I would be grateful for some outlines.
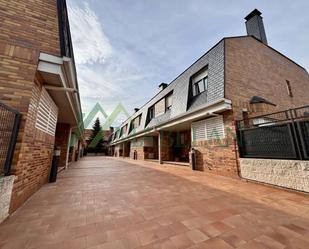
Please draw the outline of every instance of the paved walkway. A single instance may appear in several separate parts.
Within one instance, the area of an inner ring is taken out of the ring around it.
[[[142,249],[160,248],[164,249],[203,248],[215,249],[250,248],[254,249],[267,248],[279,249],[284,248],[309,248],[309,200],[307,196],[251,183],[206,174],[202,172],[193,172],[188,169],[172,166],[166,167],[153,163],[126,161],[100,157],[88,157],[72,165],[70,169],[61,173],[56,184],[46,184],[22,207],[0,226],[0,248],[58,249],[67,248],[77,249],[86,248],[97,249],[101,248],[130,249],[137,248]]]

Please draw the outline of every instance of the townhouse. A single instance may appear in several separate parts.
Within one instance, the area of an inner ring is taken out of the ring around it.
[[[238,160],[239,156],[236,138],[235,121],[239,119],[248,118],[265,113],[277,111],[308,104],[308,97],[309,75],[305,69],[287,57],[268,45],[261,12],[256,9],[244,18],[248,35],[223,38],[169,84],[163,83],[159,85],[159,92],[142,107],[138,110],[114,132],[110,144],[113,156],[129,157],[140,160],[156,160],[161,163],[172,163],[196,167],[195,169],[238,178],[239,172]],[[190,157],[193,151],[194,157]]]
[[[14,122],[10,123],[2,110],[0,110],[0,124],[1,141],[7,134],[12,137],[17,134],[16,144],[11,156],[7,152],[7,147],[14,148],[10,145],[15,139],[7,139],[11,142],[0,143],[1,157],[0,185],[1,189],[0,204],[0,223],[7,215],[8,207],[12,213],[19,207],[37,190],[48,181],[54,149],[60,150],[60,158],[59,167],[67,167],[69,162],[76,160],[80,157],[83,144],[83,126],[81,120],[81,107],[71,38],[66,4],[65,0],[10,1],[0,0],[0,7],[1,22],[0,27],[0,100],[3,110],[10,111],[18,114],[20,121],[11,132]],[[3,165],[3,161],[10,162]]]

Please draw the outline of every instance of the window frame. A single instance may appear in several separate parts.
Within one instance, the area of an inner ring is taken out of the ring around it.
[[[171,110],[173,103],[173,91],[171,94],[170,92],[167,96],[166,94],[165,101],[165,112],[169,111],[170,110]],[[167,101],[168,98],[171,98],[171,101],[169,102],[171,102],[169,106],[166,104],[168,104]]]
[[[130,134],[133,130],[138,128],[138,126],[139,128],[141,124],[141,120],[142,114],[140,114],[133,119],[132,120],[130,126],[130,132],[129,132]],[[135,124],[137,118],[138,120],[138,124],[135,128]]]
[[[286,84],[288,95],[291,97],[293,97],[292,88],[289,80],[286,80]]]
[[[208,75],[205,76],[205,77],[194,83],[193,84],[193,89],[194,87],[193,94],[194,97],[204,92],[207,92],[208,90]],[[203,88],[202,92],[200,88],[200,83],[202,83]],[[197,94],[197,90],[198,88],[198,92]]]

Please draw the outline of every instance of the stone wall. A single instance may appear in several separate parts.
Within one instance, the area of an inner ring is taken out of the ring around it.
[[[266,159],[249,159],[241,158],[240,163],[241,175],[243,178],[270,184],[301,191],[309,192],[309,161],[288,160]]]
[[[0,223],[5,219],[6,219],[9,214],[9,210],[11,197],[14,179],[14,176],[8,176],[4,177],[0,177]]]

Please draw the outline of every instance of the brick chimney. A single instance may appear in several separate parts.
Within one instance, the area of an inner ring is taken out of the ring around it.
[[[253,36],[258,39],[262,42],[267,45],[267,40],[264,27],[263,20],[261,14],[262,14],[259,10],[255,9],[252,12],[245,17],[246,23],[245,21],[246,26],[247,34],[251,36]]]

